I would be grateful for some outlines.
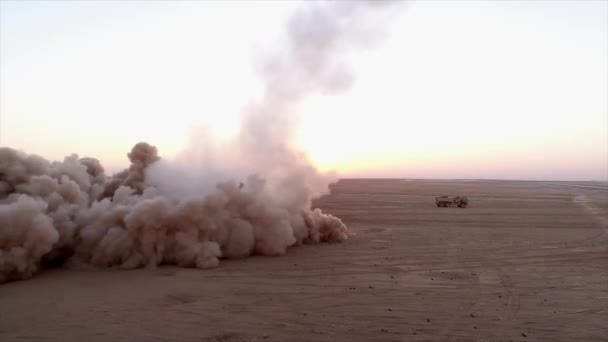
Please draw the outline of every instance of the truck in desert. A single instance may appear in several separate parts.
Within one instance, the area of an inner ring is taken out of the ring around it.
[[[438,208],[439,207],[449,207],[456,206],[462,208],[463,208],[467,207],[468,203],[468,198],[465,196],[437,196],[439,197],[435,197],[435,202]]]

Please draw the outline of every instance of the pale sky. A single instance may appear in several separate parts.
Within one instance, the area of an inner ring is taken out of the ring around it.
[[[341,95],[308,98],[300,107],[301,125],[295,140],[321,170],[337,170],[341,176],[424,178],[472,178],[554,180],[608,180],[608,1],[417,1],[397,16],[389,27],[387,38],[372,50],[344,57],[356,74],[354,87]],[[134,144],[144,140],[158,147],[161,155],[170,159],[183,149],[194,126],[207,125],[220,137],[234,135],[242,108],[262,93],[262,84],[254,68],[254,55],[274,47],[284,30],[284,23],[298,2],[202,1],[165,2],[159,1],[0,1],[0,144],[57,160],[71,153],[98,158],[111,173],[129,165],[125,155]]]

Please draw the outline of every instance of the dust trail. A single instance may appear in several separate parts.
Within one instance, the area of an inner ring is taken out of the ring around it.
[[[280,200],[267,190],[265,179],[251,175],[243,185],[231,180],[218,184],[215,190],[207,194],[176,200],[167,199],[141,178],[150,160],[158,160],[155,147],[139,142],[129,154],[132,164],[129,169],[106,180],[98,161],[88,158],[80,159],[75,155],[69,156],[62,162],[49,162],[37,156],[27,155],[8,148],[0,148],[0,168],[2,195],[0,202],[0,281],[28,278],[37,271],[41,263],[67,259],[67,265],[73,267],[113,267],[127,269],[165,264],[204,268],[217,266],[220,258],[238,258],[254,254],[283,255],[290,246],[305,243],[334,242],[346,240],[347,228],[338,218]]]

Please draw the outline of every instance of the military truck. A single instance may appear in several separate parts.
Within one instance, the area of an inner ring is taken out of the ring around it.
[[[435,202],[438,208],[439,207],[449,207],[456,206],[462,208],[463,208],[467,207],[468,203],[468,198],[464,196],[437,196],[439,197],[435,197]]]

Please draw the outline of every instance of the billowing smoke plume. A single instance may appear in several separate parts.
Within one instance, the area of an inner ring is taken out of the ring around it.
[[[293,137],[299,120],[298,105],[307,98],[316,94],[335,94],[348,90],[354,82],[355,76],[343,58],[350,52],[371,47],[384,36],[384,25],[405,2],[382,0],[354,1],[308,1],[287,20],[284,40],[277,51],[272,51],[256,58],[256,66],[264,85],[264,94],[262,98],[246,107],[241,118],[241,125],[237,136],[230,141],[216,139],[206,131],[195,132],[190,145],[175,162],[158,162],[149,169],[148,178],[165,196],[189,196],[212,189],[227,176],[242,180],[252,173],[263,175],[269,188],[278,196],[290,196],[294,191],[300,193],[307,192],[312,197],[326,191],[329,177],[318,173],[306,155],[294,147]],[[188,179],[187,185],[177,180]],[[307,198],[298,193],[297,198]],[[341,138],[337,129],[336,139]]]
[[[286,47],[280,53],[263,58],[259,69],[266,85],[263,100],[245,109],[239,135],[233,141],[218,141],[204,135],[196,137],[200,150],[187,149],[178,161],[168,161],[160,158],[155,147],[143,142],[136,144],[128,155],[131,164],[128,169],[108,178],[98,160],[70,155],[61,162],[52,162],[8,148],[0,148],[0,282],[28,278],[45,265],[64,264],[70,267],[106,267],[126,269],[167,264],[200,268],[216,267],[222,258],[239,258],[251,255],[283,255],[289,247],[305,243],[338,242],[347,239],[347,228],[339,218],[311,209],[311,199],[327,189],[328,177],[318,173],[304,154],[291,145],[298,102],[315,92],[334,93],[347,89],[355,79],[346,66],[340,63],[340,55],[350,49],[366,47],[377,38],[378,31],[371,30],[372,17],[387,9],[387,2],[310,2],[288,21]]]

